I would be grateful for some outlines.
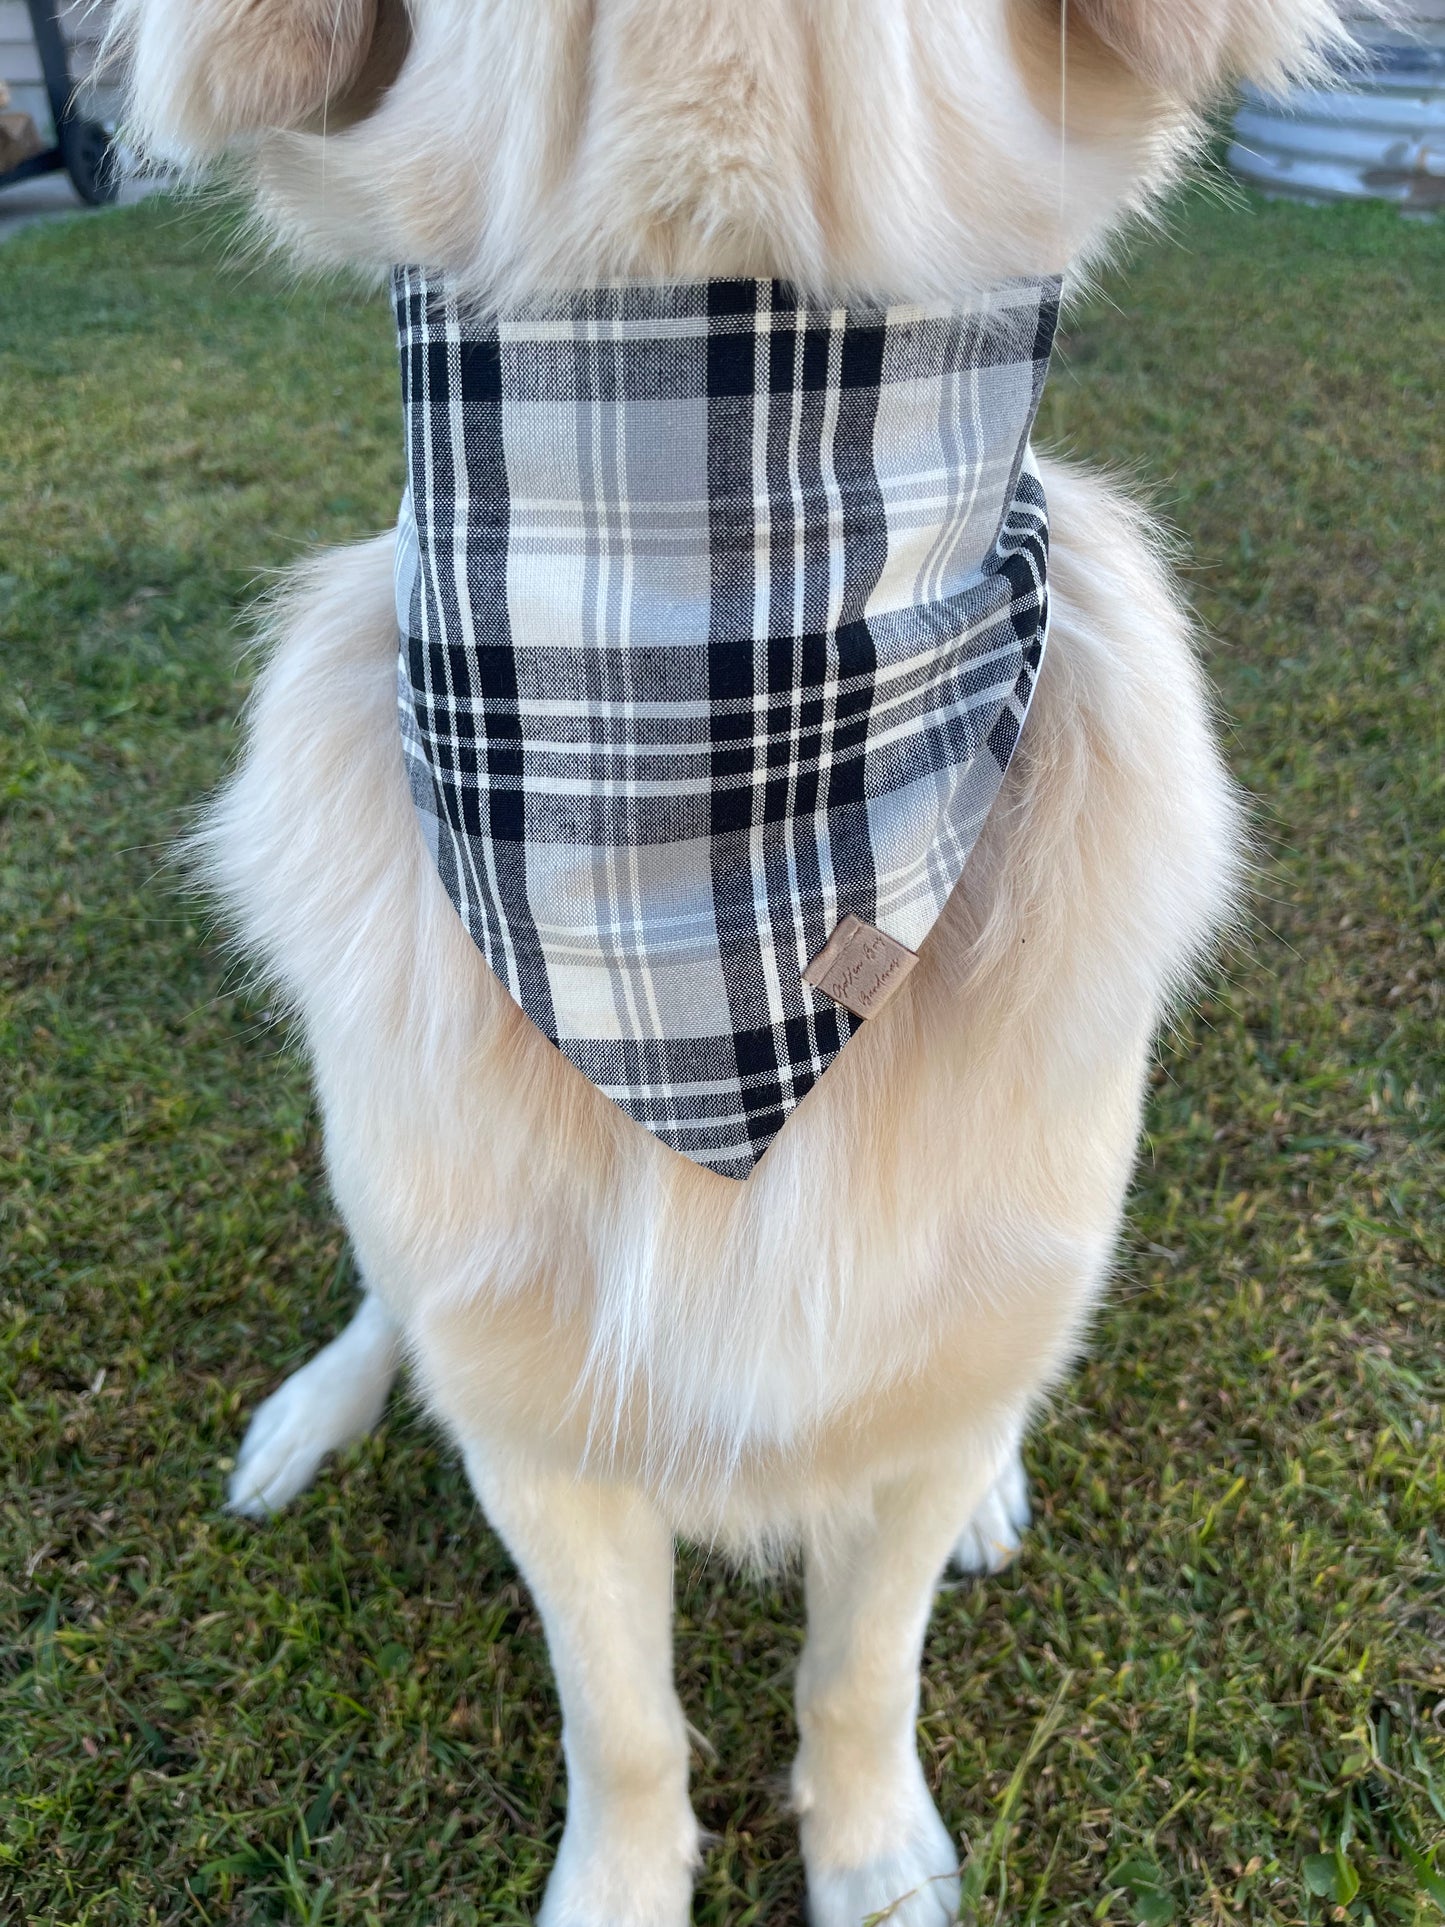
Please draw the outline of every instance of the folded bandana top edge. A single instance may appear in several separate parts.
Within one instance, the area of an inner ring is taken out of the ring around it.
[[[733,1179],[746,1175],[861,1022],[802,975],[850,914],[915,951],[943,909],[1001,785],[1037,680],[1047,636],[1047,508],[1029,442],[1057,323],[1058,279],[1008,282],[968,308],[815,304],[768,280],[612,286],[538,299],[498,315],[471,311],[447,276],[401,267],[393,274],[409,479],[397,531],[398,708],[406,770],[423,835],[459,917],[526,1016],[608,1097],[675,1150]]]

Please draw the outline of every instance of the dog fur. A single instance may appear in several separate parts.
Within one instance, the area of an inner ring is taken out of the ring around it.
[[[318,557],[275,600],[241,763],[194,844],[238,934],[298,1013],[314,1069],[331,1178],[369,1293],[352,1325],[259,1409],[237,1463],[232,1502],[260,1516],[295,1497],[328,1452],[374,1425],[403,1354],[539,1601],[564,1702],[569,1818],[541,1914],[546,1927],[681,1927],[699,1842],[687,1795],[687,1730],[669,1677],[672,1542],[678,1532],[741,1550],[804,1546],[808,1612],[794,1785],[816,1927],[855,1927],[885,1907],[896,1927],[929,1927],[957,1911],[957,1853],[926,1789],[914,1743],[918,1660],[935,1586],[951,1550],[976,1567],[1008,1555],[1026,1513],[1017,1447],[1030,1415],[1078,1346],[1118,1237],[1153,1032],[1228,913],[1240,868],[1240,809],[1220,761],[1184,615],[1142,514],[1105,481],[1049,460],[1052,624],[1046,667],[1002,795],[905,992],[851,1042],[743,1186],[685,1162],[625,1118],[535,1032],[486,969],[423,848],[404,779],[395,717],[391,535]],[[151,146],[195,167],[237,153],[270,231],[311,261],[379,271],[398,259],[448,266],[485,301],[615,276],[783,275],[816,293],[958,298],[1003,276],[1087,265],[1172,176],[1195,142],[1199,105],[1234,72],[1276,76],[1342,38],[1325,0],[407,0],[126,0],[119,32],[133,63],[135,124]]]

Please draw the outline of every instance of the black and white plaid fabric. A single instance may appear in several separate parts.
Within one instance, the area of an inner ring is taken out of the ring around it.
[[[1058,281],[1008,284],[972,308],[818,306],[769,281],[595,288],[487,319],[469,312],[445,278],[400,268],[395,274],[409,479],[398,536],[399,693],[403,747],[421,825],[448,892],[488,963],[531,1020],[607,1095],[674,1149],[726,1176],[744,1178],[859,1023],[801,976],[848,912],[916,950],[946,902],[999,788],[1027,710],[1046,640],[1047,509],[1028,441],[1057,321]]]

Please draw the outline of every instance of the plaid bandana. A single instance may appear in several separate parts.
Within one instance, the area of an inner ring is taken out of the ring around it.
[[[1047,626],[1045,501],[1028,442],[1057,320],[1058,281],[1007,284],[973,307],[827,307],[769,281],[606,287],[544,299],[494,319],[471,313],[445,278],[403,268],[395,273],[409,479],[397,539],[402,746],[422,829],[447,891],[489,965],[534,1024],[603,1092],[671,1147],[723,1175],[744,1178],[860,1021],[803,975],[850,916],[907,962],[944,907],[999,788],[1039,673]]]

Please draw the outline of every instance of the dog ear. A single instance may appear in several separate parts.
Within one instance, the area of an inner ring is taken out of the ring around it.
[[[378,0],[122,0],[110,40],[128,70],[129,131],[146,149],[184,165],[204,161],[245,136],[267,130],[300,128],[328,120],[369,83],[374,41],[394,42],[394,33],[378,34]]]
[[[1091,33],[1144,80],[1167,91],[1191,98],[1209,87],[1221,66],[1228,30],[1228,0],[1062,0],[1065,34],[1075,24]]]
[[[1310,68],[1331,47],[1348,41],[1333,0],[1059,0],[1065,34],[1074,20],[1150,85],[1190,103],[1204,99],[1235,77],[1278,82],[1291,72]]]

